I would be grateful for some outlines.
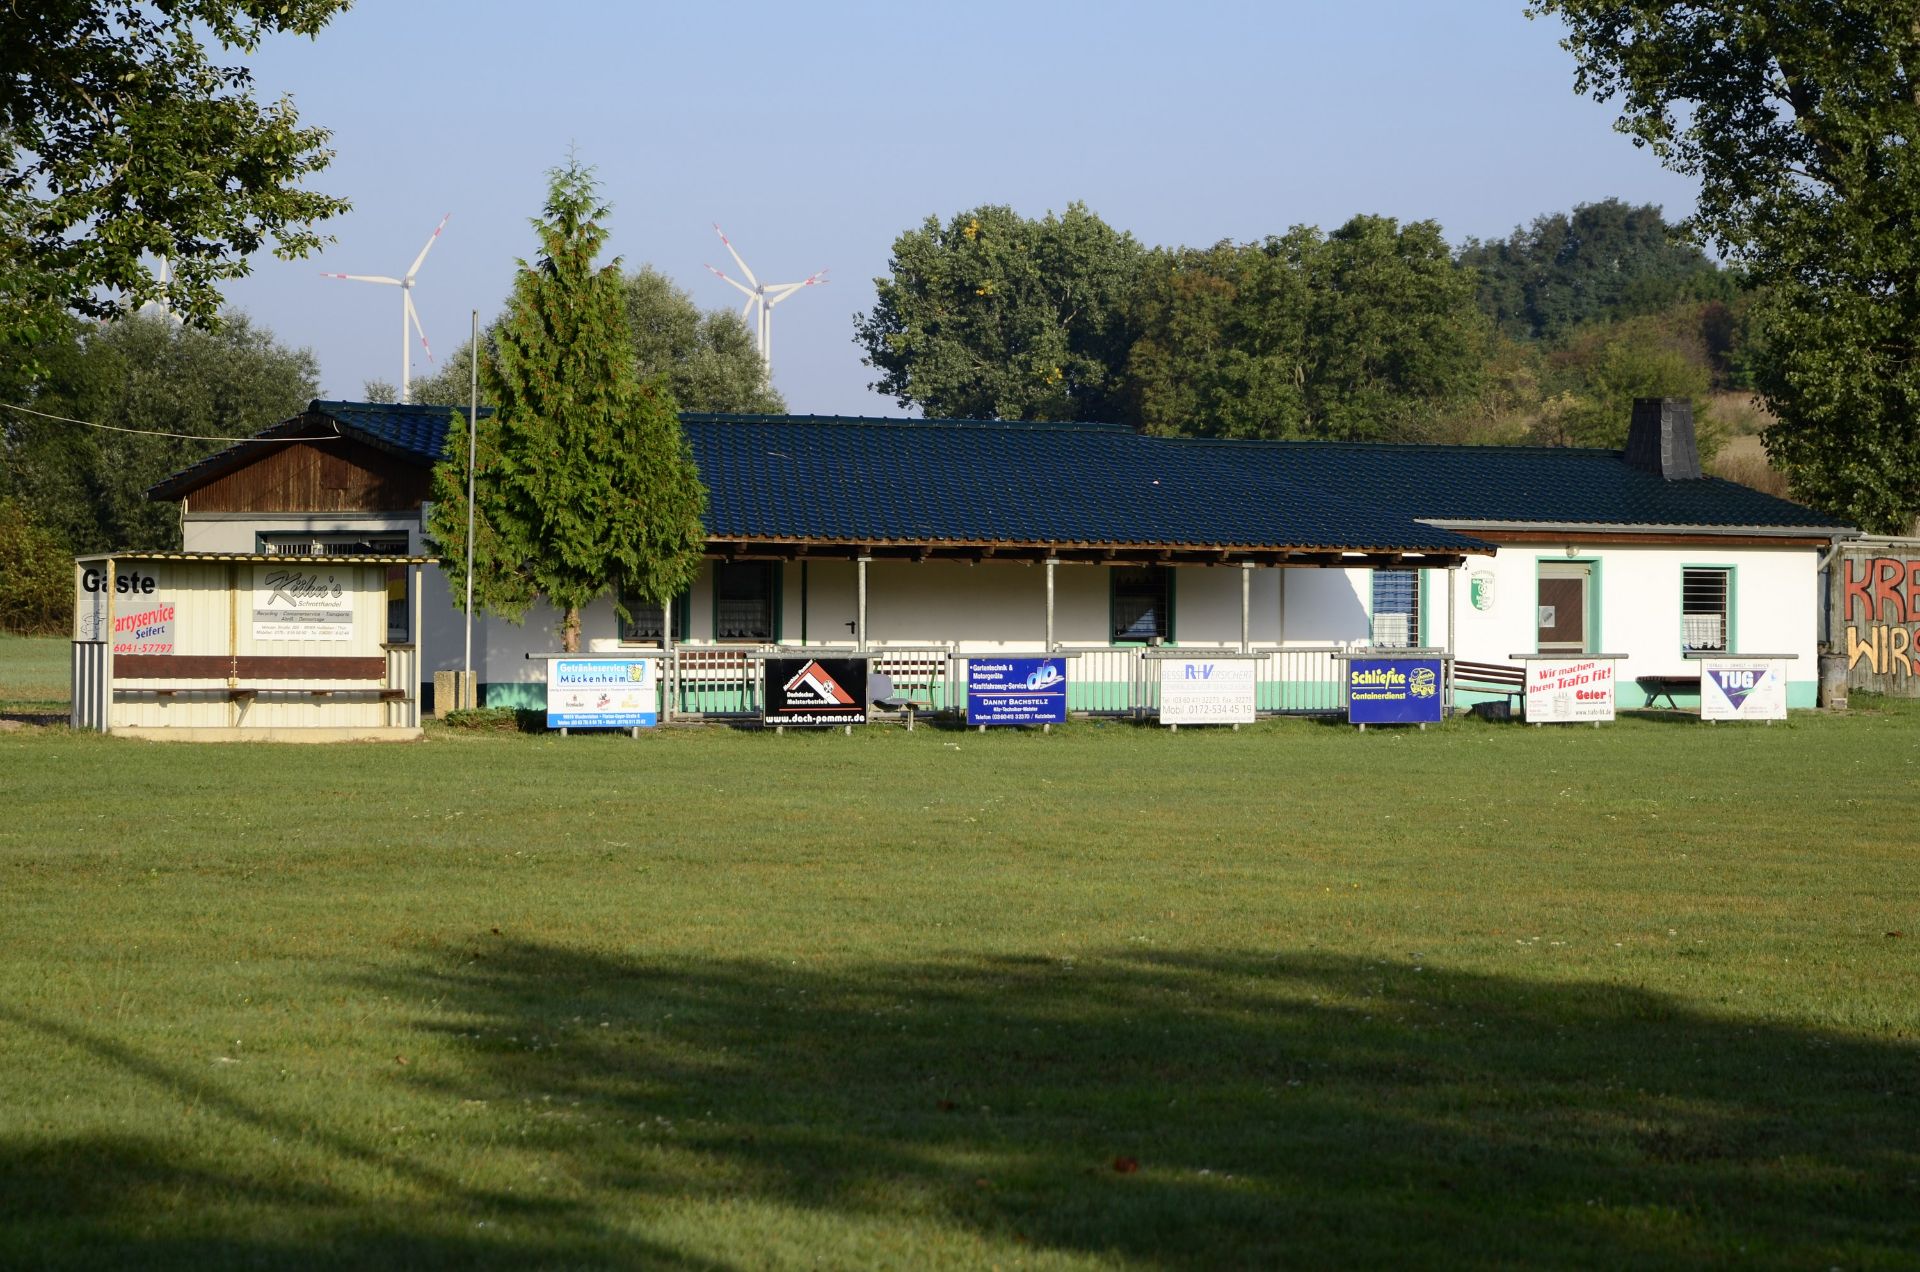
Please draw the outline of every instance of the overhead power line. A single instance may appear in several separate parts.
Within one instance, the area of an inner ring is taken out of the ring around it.
[[[227,444],[248,440],[287,441],[323,441],[338,440],[338,433],[310,436],[279,437],[255,439],[191,434],[118,426],[57,415],[0,401],[0,408],[53,421],[69,423],[91,428],[122,433]]]

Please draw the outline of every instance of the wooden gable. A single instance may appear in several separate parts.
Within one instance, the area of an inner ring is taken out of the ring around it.
[[[429,494],[429,470],[417,463],[347,437],[319,441],[299,441],[267,446],[249,460],[209,478],[205,484],[183,492],[193,512],[264,512],[363,513],[417,510]]]

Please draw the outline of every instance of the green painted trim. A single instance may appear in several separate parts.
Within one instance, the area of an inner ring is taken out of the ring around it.
[[[1787,685],[1787,704],[1790,709],[1812,709],[1818,707],[1819,681],[1815,680],[1788,680]]]
[[[1681,653],[1685,653],[1684,640],[1684,573],[1690,569],[1708,569],[1725,571],[1727,575],[1726,592],[1726,617],[1727,627],[1725,652],[1729,656],[1734,656],[1738,648],[1737,591],[1738,565],[1704,562],[1682,562],[1680,582],[1683,624],[1679,642]]]
[[[478,687],[476,700],[487,708],[527,708],[544,710],[546,706],[546,684],[538,682],[483,682]]]
[[[1170,565],[1165,567],[1167,577],[1166,600],[1167,616],[1166,625],[1165,644],[1169,646],[1177,646],[1177,624],[1178,606],[1177,602],[1179,569]]]
[[[1429,595],[1432,570],[1423,568],[1416,572],[1417,577],[1418,630],[1412,643],[1414,647],[1435,647],[1431,639]]]

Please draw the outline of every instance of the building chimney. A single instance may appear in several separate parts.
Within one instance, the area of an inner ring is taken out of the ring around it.
[[[1635,400],[1624,458],[1629,465],[1669,480],[1695,480],[1703,477],[1699,456],[1690,401],[1678,398],[1643,398]]]

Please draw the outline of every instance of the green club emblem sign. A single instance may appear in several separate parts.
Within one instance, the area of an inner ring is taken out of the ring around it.
[[[1491,611],[1493,607],[1495,591],[1494,577],[1490,571],[1476,571],[1469,575],[1469,592],[1471,603],[1476,610]]]

